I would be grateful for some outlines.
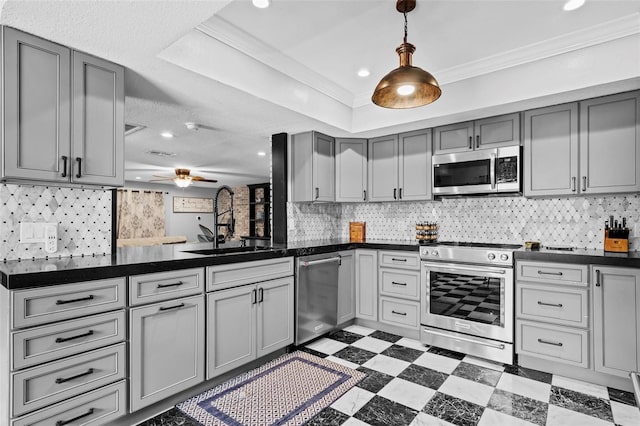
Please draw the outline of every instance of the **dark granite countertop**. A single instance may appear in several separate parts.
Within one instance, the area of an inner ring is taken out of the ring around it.
[[[543,247],[539,250],[532,250],[522,249],[514,251],[514,258],[517,260],[525,260],[564,263],[585,264],[595,264],[602,265],[640,268],[640,252],[635,251],[627,253],[621,253],[605,252],[604,250],[586,249],[574,249],[570,251],[548,249]]]

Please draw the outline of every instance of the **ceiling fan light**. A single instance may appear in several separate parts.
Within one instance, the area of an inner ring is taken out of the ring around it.
[[[269,7],[270,3],[270,0],[253,0],[252,2],[255,7],[258,8],[265,8]]]
[[[191,178],[182,178],[178,177],[180,178],[175,178],[174,180],[177,186],[181,188],[185,188],[189,186],[192,182]]]

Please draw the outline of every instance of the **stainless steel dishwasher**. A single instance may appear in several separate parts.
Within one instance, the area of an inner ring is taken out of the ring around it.
[[[295,344],[299,345],[306,342],[331,330],[337,326],[338,292],[338,274],[341,258],[337,253],[323,254],[299,257],[296,260],[296,327]]]

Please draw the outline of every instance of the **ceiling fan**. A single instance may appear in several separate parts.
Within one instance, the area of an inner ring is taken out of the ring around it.
[[[189,186],[193,182],[209,182],[214,183],[218,180],[207,179],[200,176],[190,175],[190,169],[182,168],[175,168],[175,176],[163,176],[153,175],[159,179],[151,179],[150,182],[173,180],[178,187],[184,188]]]

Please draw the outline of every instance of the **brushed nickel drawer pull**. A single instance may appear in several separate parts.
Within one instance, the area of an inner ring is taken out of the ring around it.
[[[81,338],[90,336],[94,334],[93,330],[90,330],[86,333],[77,335],[69,337],[63,338],[56,338],[55,342],[57,343],[61,343]]]
[[[596,279],[595,284],[596,287],[600,287],[601,285],[601,271],[598,269],[595,270],[596,275]]]
[[[61,305],[66,304],[79,302],[93,300],[94,298],[93,294],[83,298],[74,299],[70,300],[58,300],[56,301],[56,305]]]
[[[61,157],[63,161],[63,165],[62,169],[63,169],[61,173],[61,177],[67,177],[67,163],[68,157],[66,156],[61,156]]]
[[[564,274],[561,272],[551,272],[538,270],[537,273],[541,275],[550,275],[557,276],[561,276]]]
[[[554,342],[548,341],[538,338],[537,340],[539,343],[556,346],[561,347],[563,346],[563,343],[559,342]]]
[[[77,178],[81,178],[82,176],[82,159],[81,157],[77,157],[76,160],[78,168],[75,177]]]
[[[537,303],[538,305],[547,306],[562,308],[563,306],[564,305],[560,303],[558,304],[550,303],[539,301]]]
[[[259,288],[258,289],[258,303],[262,303],[264,300],[264,291],[262,287],[261,287]]]
[[[406,262],[408,260],[405,258],[392,258],[392,261]]]
[[[186,305],[183,303],[181,303],[178,305],[166,307],[161,307],[160,306],[159,311],[165,311],[169,310],[178,309],[183,307]]]
[[[91,415],[94,413],[94,408],[90,408],[86,413],[79,415],[78,416],[68,420],[61,420],[57,421],[55,425],[58,426],[64,426],[68,424],[72,423],[78,420]]]
[[[404,312],[398,312],[394,310],[391,311],[392,313],[393,314],[405,316],[408,314],[406,312],[402,313]]]
[[[163,288],[178,286],[179,286],[185,283],[181,282],[183,281],[179,281],[175,283],[165,284],[158,284],[157,287],[158,289]]]
[[[392,281],[391,283],[394,285],[407,286],[407,283],[402,282],[398,282]]]
[[[86,372],[78,374],[74,376],[66,378],[57,378],[55,381],[56,384],[61,384],[75,379],[89,375],[94,373],[94,369],[93,368],[89,368]]]

